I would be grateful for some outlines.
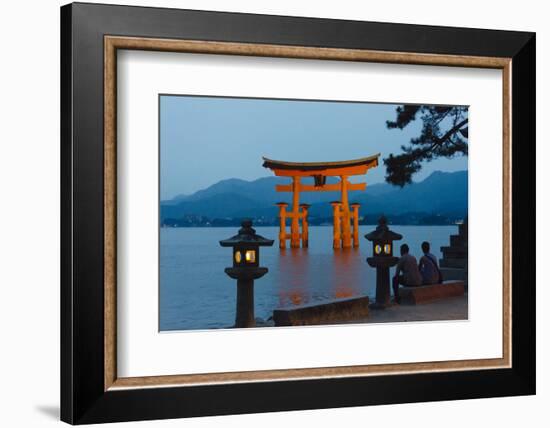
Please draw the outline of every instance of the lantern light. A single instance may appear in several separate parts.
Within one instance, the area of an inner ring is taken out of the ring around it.
[[[247,250],[245,254],[245,258],[248,263],[255,263],[256,259],[256,251],[254,250]]]

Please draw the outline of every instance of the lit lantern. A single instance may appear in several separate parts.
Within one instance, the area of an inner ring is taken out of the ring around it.
[[[387,225],[387,220],[385,216],[379,218],[379,224],[375,230],[365,235],[365,238],[373,243],[373,256],[380,257],[393,257],[393,241],[402,239],[402,235],[396,233],[390,230]]]
[[[254,308],[254,298],[253,292],[254,280],[263,277],[268,271],[267,267],[259,267],[259,246],[272,246],[274,241],[265,238],[257,234],[253,228],[251,220],[244,220],[238,234],[228,239],[219,241],[222,247],[233,247],[233,266],[225,269],[225,273],[232,278],[237,280],[237,310],[235,327],[255,327]]]
[[[221,246],[233,248],[233,268],[250,268],[259,266],[259,246],[269,246],[273,245],[273,241],[256,234],[255,230],[251,227],[253,223],[249,220],[242,221],[242,228],[240,229],[238,234],[228,239],[220,241]]]
[[[366,259],[368,264],[377,269],[376,292],[376,303],[370,306],[374,309],[381,309],[387,307],[390,301],[390,287],[389,268],[397,264],[398,258],[393,256],[393,241],[402,239],[403,236],[388,229],[386,217],[382,216],[379,220],[379,224],[375,230],[365,235],[365,238],[373,243],[373,256]]]
[[[251,266],[249,265],[258,266],[257,259],[257,249],[247,249],[234,247],[234,260],[233,267],[242,266]]]

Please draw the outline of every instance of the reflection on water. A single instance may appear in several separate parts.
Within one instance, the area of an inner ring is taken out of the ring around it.
[[[281,249],[278,260],[278,268],[281,278],[286,278],[285,285],[279,288],[278,292],[279,296],[279,306],[288,306],[289,304],[298,305],[303,304],[309,297],[307,280],[310,268],[309,263],[310,259],[308,249],[292,248],[287,249]]]
[[[356,260],[361,263],[359,250],[355,248],[351,248],[347,249],[342,249],[334,253],[333,262],[333,271],[332,280],[335,287],[334,294],[336,298],[343,298],[357,296],[360,292],[358,281],[354,281],[355,278],[359,279],[359,274],[358,264]]]
[[[236,300],[236,282],[225,275],[224,268],[231,265],[231,251],[219,246],[218,241],[235,234],[238,228],[165,228],[160,230],[160,330],[202,329],[228,327],[234,322]],[[269,318],[275,308],[312,302],[363,295],[375,296],[375,270],[367,265],[366,258],[371,256],[372,250],[370,243],[363,239],[360,249],[332,249],[332,227],[312,227],[310,231],[309,248],[288,248],[280,251],[276,242],[274,246],[261,248],[261,265],[269,268],[269,273],[255,282],[255,309],[257,317]],[[448,245],[449,234],[456,233],[456,226],[392,226],[393,230],[404,235],[404,239],[396,244],[408,243],[414,256],[420,256],[420,243],[425,240],[431,241],[433,253],[440,258],[439,246]],[[268,238],[277,239],[278,227],[258,228],[258,233]],[[360,226],[360,237],[372,230],[375,226]]]
[[[277,266],[280,276],[278,283],[278,306],[282,307],[307,303],[312,300],[320,300],[332,298],[344,298],[359,295],[360,291],[358,269],[361,256],[358,249],[341,249],[326,255],[317,255],[312,257],[307,249],[291,248],[281,250],[277,259]]]

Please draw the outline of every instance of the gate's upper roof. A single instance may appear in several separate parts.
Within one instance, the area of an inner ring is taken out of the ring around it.
[[[357,175],[364,174],[370,168],[378,166],[378,160],[380,153],[371,156],[357,159],[340,161],[316,162],[293,162],[273,160],[263,157],[264,162],[263,167],[268,168],[274,171],[276,175]]]

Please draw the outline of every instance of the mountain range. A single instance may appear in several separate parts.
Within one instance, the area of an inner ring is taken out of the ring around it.
[[[290,178],[269,176],[250,181],[234,178],[223,180],[190,195],[181,195],[169,200],[161,201],[160,209],[161,223],[175,225],[179,219],[192,219],[187,222],[194,225],[197,221],[209,223],[213,219],[223,219],[227,221],[247,217],[255,219],[266,224],[277,224],[278,209],[274,203],[282,201],[291,202],[292,194],[275,192],[275,184],[289,184]],[[468,214],[468,171],[448,172],[435,171],[424,180],[407,185],[402,188],[383,183],[368,185],[365,191],[350,192],[349,196],[350,202],[357,202],[361,204],[360,215],[366,217],[383,213],[390,217],[401,217],[405,215],[444,216],[449,219],[461,218]],[[310,222],[315,225],[315,219],[319,221],[332,217],[332,207],[328,202],[341,199],[339,192],[305,192],[300,194],[300,202],[310,204]],[[337,182],[337,178],[329,177],[327,183]],[[307,185],[309,180],[303,180]]]

